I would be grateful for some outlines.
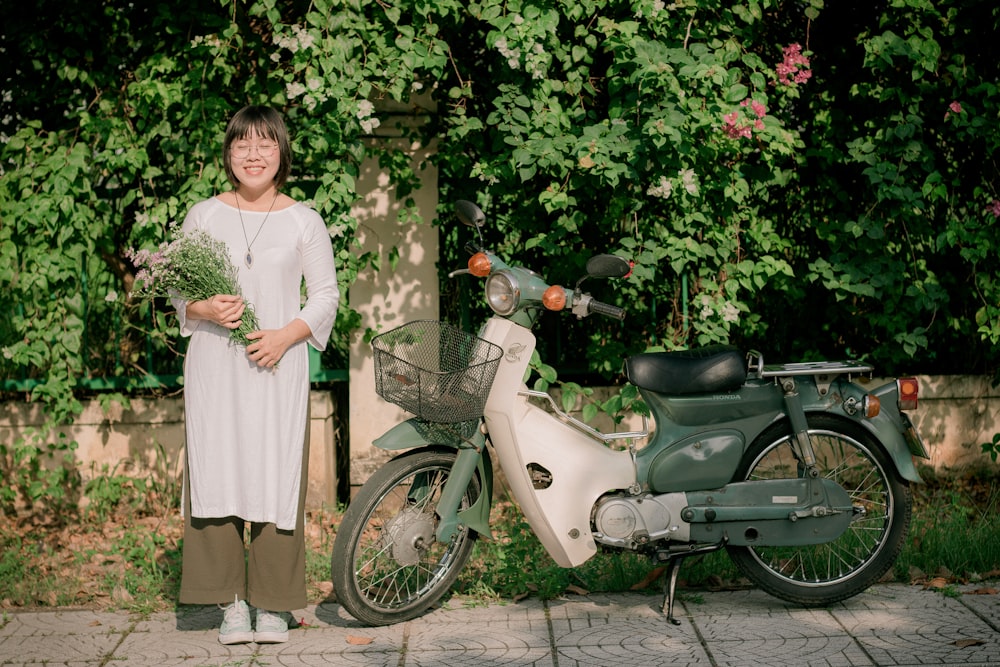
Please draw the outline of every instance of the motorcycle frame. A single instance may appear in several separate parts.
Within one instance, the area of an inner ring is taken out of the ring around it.
[[[485,405],[482,427],[470,436],[432,428],[414,418],[395,426],[372,444],[385,450],[442,447],[458,449],[458,457],[437,506],[441,519],[436,538],[448,542],[462,525],[488,536],[493,474],[486,433],[514,498],[537,538],[560,567],[577,567],[596,554],[598,547],[591,529],[591,510],[602,495],[623,489],[632,493],[680,493],[722,488],[729,483],[747,448],[770,425],[788,418],[807,457],[811,455],[805,423],[809,413],[831,413],[859,424],[885,445],[900,476],[910,481],[920,482],[911,455],[920,455],[903,436],[909,420],[896,409],[897,391],[894,381],[869,392],[838,374],[826,382],[821,370],[811,373],[789,366],[753,375],[737,392],[672,397],[640,390],[651,411],[656,430],[644,448],[610,449],[601,435],[568,422],[565,416],[531,403],[537,393],[527,391],[523,380],[537,340],[529,327],[495,315],[488,320],[479,336],[501,347],[504,354]],[[858,405],[867,393],[879,397],[884,408],[875,418],[865,418],[846,406]],[[482,493],[470,508],[458,511],[459,503],[477,470],[483,482]],[[542,485],[532,478],[532,470],[558,471]],[[768,492],[762,488],[760,502],[769,503]],[[688,534],[681,528],[676,537],[683,541]]]

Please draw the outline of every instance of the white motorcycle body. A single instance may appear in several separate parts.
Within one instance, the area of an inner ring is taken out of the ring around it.
[[[531,402],[525,394],[524,376],[535,347],[535,338],[530,330],[498,317],[492,317],[480,333],[481,337],[499,346],[504,352],[483,413],[496,455],[512,493],[530,526],[547,551],[560,566],[569,567],[580,565],[596,553],[597,547],[590,528],[592,508],[599,497],[610,490],[630,487],[635,482],[635,469],[628,452],[614,450]],[[529,468],[531,464],[559,472],[546,488],[535,488]]]

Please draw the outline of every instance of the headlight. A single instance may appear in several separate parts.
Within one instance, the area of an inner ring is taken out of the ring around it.
[[[513,275],[505,271],[500,271],[490,276],[486,282],[486,296],[489,305],[494,312],[502,316],[509,316],[516,310],[520,300],[520,289],[516,279]]]

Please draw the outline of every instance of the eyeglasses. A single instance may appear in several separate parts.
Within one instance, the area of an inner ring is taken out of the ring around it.
[[[255,145],[243,142],[231,144],[230,151],[234,158],[242,159],[250,156],[251,149],[255,149],[258,155],[262,158],[269,158],[274,154],[278,147],[277,143],[271,142],[265,142]]]

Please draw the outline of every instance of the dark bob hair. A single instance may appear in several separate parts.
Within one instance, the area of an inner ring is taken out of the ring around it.
[[[238,187],[239,183],[232,166],[231,147],[234,142],[247,139],[254,134],[261,138],[271,140],[277,143],[279,152],[280,164],[274,179],[276,187],[280,189],[285,183],[290,173],[292,156],[289,135],[284,121],[280,113],[268,106],[250,105],[239,110],[229,121],[226,131],[223,148],[224,167],[228,179],[234,187]]]

